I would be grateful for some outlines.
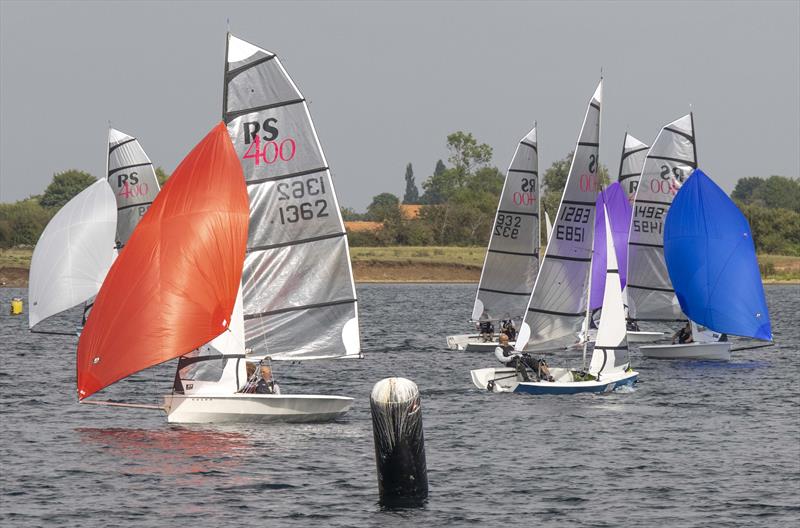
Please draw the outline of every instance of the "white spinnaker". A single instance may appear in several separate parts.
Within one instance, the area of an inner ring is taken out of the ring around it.
[[[588,371],[602,381],[602,374],[623,371],[628,367],[628,353],[626,323],[618,265],[607,209],[605,213],[606,247],[606,277],[601,316],[594,349]]]
[[[626,290],[630,318],[635,320],[672,321],[685,319],[671,284],[664,257],[663,244],[664,222],[673,199],[683,183],[697,166],[693,121],[691,113],[662,128],[647,156],[635,196],[628,247],[628,261]]]
[[[323,153],[304,98],[283,67],[276,55],[228,34],[225,70],[223,115],[235,148],[241,160],[250,199],[250,218],[247,255],[243,272],[243,297],[246,345],[257,355],[268,355],[277,360],[313,359],[360,356],[360,348],[356,296],[346,235],[327,162]]]
[[[118,214],[117,231],[117,241],[120,246],[124,246],[142,217],[152,203],[160,189],[153,165],[136,138],[114,129],[110,127],[108,139],[108,165],[107,180],[116,198]]]
[[[622,154],[619,171],[618,179],[630,202],[633,202],[634,197],[643,168],[649,146],[632,136],[626,132],[624,140]]]
[[[600,187],[598,159],[602,89],[602,80],[589,103],[578,140],[553,228],[524,317],[524,322],[517,337],[515,350],[551,349],[576,342],[586,314],[588,299],[596,196]]]
[[[113,194],[106,181],[98,180],[73,198],[58,211],[45,228],[36,245],[32,256],[29,279],[29,328],[45,319],[88,300],[97,294],[116,256],[115,239],[117,220],[116,202]]]
[[[477,321],[519,319],[525,308],[538,272],[539,236],[539,207],[538,160],[536,127],[520,140],[508,170],[495,218],[472,313],[472,320]]]

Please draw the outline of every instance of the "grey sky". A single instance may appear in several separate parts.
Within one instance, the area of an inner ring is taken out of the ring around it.
[[[505,171],[517,140],[538,120],[541,169],[573,149],[585,109],[603,68],[605,74],[601,159],[616,174],[624,130],[650,144],[662,125],[694,109],[699,165],[729,192],[740,176],[780,174],[797,177],[800,164],[800,2],[700,2],[357,3],[192,3],[8,2],[0,3],[0,202],[13,201],[42,191],[55,172],[76,167],[102,175],[107,123],[138,137],[154,163],[170,171],[221,117],[222,74],[226,17],[234,35],[277,53],[307,99],[333,173],[341,205],[363,210],[373,195],[386,190],[403,196],[405,164],[412,161],[418,185],[431,173],[437,159],[446,159],[445,136],[456,130],[469,131],[495,149],[493,163]]]

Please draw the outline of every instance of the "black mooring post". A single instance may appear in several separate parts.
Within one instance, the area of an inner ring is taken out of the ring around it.
[[[417,385],[407,378],[384,378],[374,385],[370,399],[380,499],[382,505],[391,507],[396,506],[405,507],[422,505],[428,495],[428,486],[420,396]]]

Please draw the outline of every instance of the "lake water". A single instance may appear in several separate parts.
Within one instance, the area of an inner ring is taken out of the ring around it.
[[[800,287],[771,286],[766,289],[778,348],[743,351],[730,363],[655,361],[632,355],[642,380],[633,391],[602,396],[537,397],[477,391],[470,382],[468,370],[495,364],[487,354],[445,351],[444,335],[466,332],[475,285],[363,285],[358,287],[364,359],[275,365],[283,391],[348,395],[357,399],[352,410],[338,422],[320,425],[169,426],[161,412],[77,405],[75,395],[75,338],[28,334],[26,317],[9,317],[10,298],[26,291],[0,288],[0,327],[4,344],[0,366],[0,455],[2,491],[0,526],[154,527],[159,526],[503,526],[549,524],[568,526],[800,526],[800,411],[799,330]],[[368,395],[375,381],[393,375],[409,377],[421,388],[431,497],[423,508],[386,511],[379,506]],[[162,365],[103,391],[110,397],[160,404],[160,395],[171,388],[172,367]],[[53,324],[74,327],[76,312],[61,315]]]

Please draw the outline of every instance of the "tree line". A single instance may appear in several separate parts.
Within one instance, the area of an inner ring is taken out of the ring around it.
[[[359,213],[344,207],[342,213],[345,220],[366,220],[381,223],[381,229],[370,231],[351,231],[348,236],[353,246],[434,245],[485,246],[488,241],[504,179],[503,173],[491,164],[493,152],[490,145],[479,143],[471,133],[459,131],[447,136],[446,144],[449,155],[446,161],[438,160],[432,172],[421,184],[421,192],[416,182],[412,164],[408,163],[404,173],[405,189],[403,200],[391,193],[381,193],[375,196],[365,212]],[[749,220],[757,250],[766,253],[800,256],[800,179],[774,175],[766,178],[748,177],[739,180],[731,196]],[[97,179],[90,174],[79,170],[68,170],[55,175],[43,193],[17,202],[0,204],[0,247],[33,246],[52,217],[65,203]],[[572,152],[545,169],[541,180],[543,209],[553,219],[568,175]],[[423,205],[418,218],[407,218],[401,211],[401,204]],[[156,173],[162,185],[170,175],[158,167]],[[601,165],[600,174],[603,181],[608,183],[608,169]],[[544,241],[544,222],[540,222]]]

